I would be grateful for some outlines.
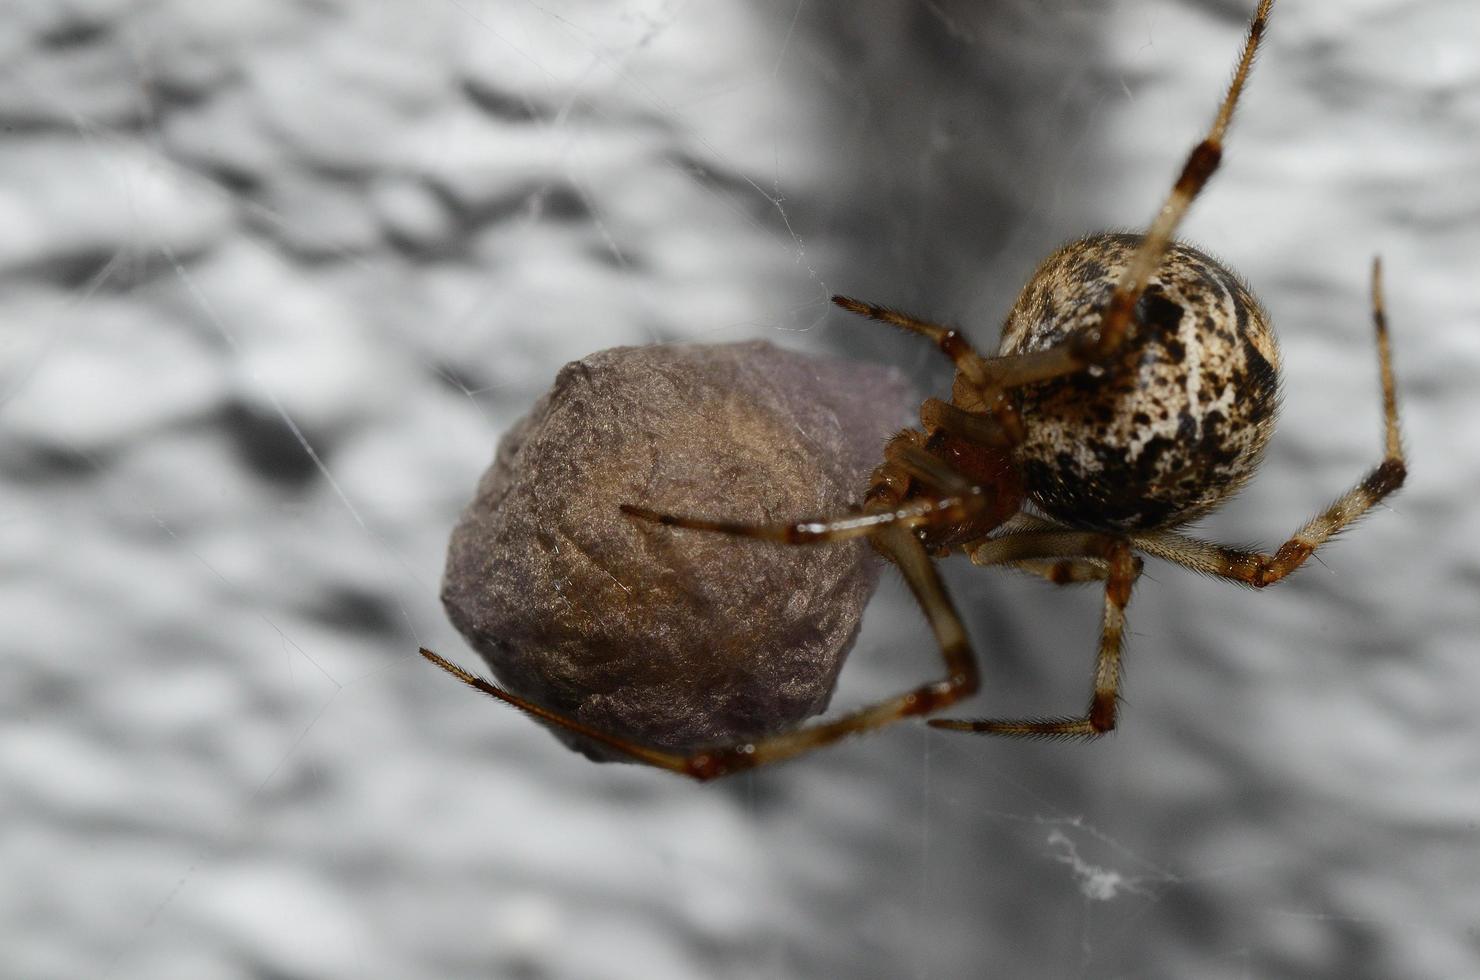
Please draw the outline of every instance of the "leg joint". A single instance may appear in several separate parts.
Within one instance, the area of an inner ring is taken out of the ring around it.
[[[1394,492],[1402,486],[1406,480],[1407,470],[1405,461],[1398,458],[1391,458],[1385,460],[1363,480],[1362,487],[1373,499],[1380,499]]]
[[[1196,192],[1211,176],[1221,162],[1222,150],[1220,145],[1212,140],[1204,140],[1196,146],[1189,156],[1176,183],[1176,191],[1189,195]]]

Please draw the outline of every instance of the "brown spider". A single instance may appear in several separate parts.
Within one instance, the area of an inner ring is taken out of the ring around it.
[[[1059,582],[1105,580],[1103,621],[1091,702],[1082,717],[1011,720],[930,720],[934,727],[981,733],[1066,738],[1092,738],[1115,728],[1125,607],[1141,569],[1139,552],[1261,589],[1292,573],[1321,545],[1403,484],[1405,475],[1378,260],[1373,263],[1371,288],[1385,423],[1383,461],[1270,555],[1201,541],[1177,530],[1228,501],[1252,477],[1275,425],[1280,357],[1266,314],[1239,277],[1206,255],[1172,238],[1186,211],[1220,163],[1222,142],[1275,1],[1262,0],[1252,20],[1233,79],[1207,136],[1192,149],[1174,187],[1144,235],[1095,234],[1062,248],[1042,263],[1008,315],[998,357],[981,357],[956,330],[842,296],[832,300],[846,310],[929,337],[955,364],[952,400],[928,399],[920,410],[921,428],[904,430],[889,442],[860,507],[848,515],[766,526],[676,516],[625,504],[622,511],[644,521],[797,545],[865,537],[901,571],[928,619],[946,664],[946,677],[841,717],[740,744],[707,748],[690,754],[658,750],[597,730],[502,689],[423,649],[423,655],[464,682],[549,723],[589,737],[651,765],[706,779],[781,760],[906,717],[931,714],[976,692],[980,675],[964,629],[931,559],[960,549],[978,565],[1008,565]]]

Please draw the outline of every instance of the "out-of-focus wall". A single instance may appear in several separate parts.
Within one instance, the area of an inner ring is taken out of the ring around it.
[[[935,351],[831,310],[827,294],[843,291],[961,324],[984,347],[1038,257],[1074,234],[1147,222],[1222,93],[1249,10],[1244,2],[740,4],[671,2],[217,3],[29,0],[0,25],[0,824],[0,973],[30,977],[435,977],[1144,976],[1457,977],[1477,972],[1476,613],[1480,306],[1471,287],[1480,241],[1480,61],[1469,0],[1281,3],[1219,172],[1186,232],[1249,277],[1279,325],[1287,364],[1284,420],[1261,478],[1208,533],[1273,546],[1378,460],[1380,423],[1366,293],[1370,256],[1382,252],[1413,477],[1403,494],[1281,588],[1259,595],[1151,562],[1133,600],[1123,729],[1094,746],[984,741],[906,726],[752,776],[702,788],[640,768],[590,765],[526,720],[460,690],[414,655],[419,644],[469,658],[436,603],[446,535],[502,433],[570,359],[613,344],[758,338],[900,364],[935,392],[949,381]],[[1088,689],[1099,598],[952,563],[946,571],[980,652],[987,682],[972,714],[1076,711]],[[836,703],[855,704],[935,673],[935,653],[896,581],[877,598]]]

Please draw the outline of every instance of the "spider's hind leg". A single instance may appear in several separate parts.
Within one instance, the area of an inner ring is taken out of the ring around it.
[[[564,714],[543,707],[502,688],[423,648],[421,655],[467,685],[553,725],[600,742],[638,761],[702,780],[706,780],[788,759],[859,733],[876,729],[907,717],[918,716],[938,710],[974,693],[979,683],[978,669],[962,623],[926,550],[909,529],[895,525],[878,532],[876,545],[898,566],[928,619],[946,666],[946,677],[834,719],[751,741],[711,747],[685,754],[652,748],[588,726]]]
[[[1005,719],[933,719],[928,722],[933,727],[978,733],[1051,738],[1093,738],[1115,728],[1119,693],[1125,609],[1142,566],[1123,537],[1103,533],[1066,530],[1032,530],[991,539],[973,552],[973,560],[981,564],[1038,562],[1048,559],[1068,560],[1082,571],[1103,564],[1106,582],[1100,645],[1097,654],[1093,691],[1089,707],[1083,716],[1060,718]]]
[[[1260,588],[1273,584],[1296,570],[1323,544],[1356,521],[1404,484],[1408,470],[1402,444],[1394,377],[1382,289],[1380,260],[1375,259],[1372,268],[1371,297],[1373,322],[1376,335],[1383,409],[1383,460],[1360,481],[1311,519],[1272,554],[1233,548],[1198,539],[1173,531],[1153,531],[1134,536],[1135,545],[1148,553],[1199,572],[1227,578]]]
[[[691,759],[689,774],[707,778],[790,758],[856,734],[873,730],[902,719],[932,713],[976,692],[979,684],[979,672],[966,632],[934,565],[918,538],[905,527],[891,526],[875,536],[875,545],[901,572],[929,622],[946,667],[946,676],[830,721],[821,722],[741,745],[708,749]]]
[[[472,673],[426,648],[420,648],[419,652],[426,659],[469,687],[505,703],[547,723],[595,741],[630,757],[635,761],[687,775],[694,775],[688,768],[688,758],[681,754],[647,746],[587,725],[565,714],[544,707]]]

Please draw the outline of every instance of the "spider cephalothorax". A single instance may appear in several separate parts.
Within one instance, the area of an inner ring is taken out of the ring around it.
[[[983,357],[956,330],[857,299],[833,297],[838,306],[930,338],[957,367],[951,400],[926,400],[918,427],[893,437],[857,512],[769,526],[673,515],[625,504],[626,514],[652,523],[799,545],[866,536],[900,570],[927,617],[946,665],[945,676],[841,717],[753,741],[684,753],[663,751],[584,726],[467,673],[425,650],[424,655],[472,686],[556,725],[599,740],[639,761],[705,779],[787,758],[906,717],[927,715],[975,693],[980,677],[965,631],[930,558],[951,551],[963,551],[978,565],[1000,565],[1038,574],[1053,582],[1104,581],[1104,601],[1092,696],[1083,715],[1058,718],[931,720],[933,726],[973,732],[1057,738],[1096,737],[1116,726],[1125,609],[1141,568],[1139,552],[1247,585],[1265,587],[1293,572],[1322,544],[1400,487],[1406,478],[1378,264],[1372,268],[1372,300],[1383,408],[1383,461],[1270,554],[1189,538],[1175,529],[1226,501],[1252,474],[1273,428],[1278,398],[1279,353],[1264,311],[1238,277],[1210,257],[1173,239],[1187,209],[1219,165],[1224,137],[1265,29],[1274,0],[1260,0],[1231,83],[1208,132],[1191,150],[1170,193],[1143,235],[1095,234],[1057,251],[1044,262],[1008,315],[999,356]]]

